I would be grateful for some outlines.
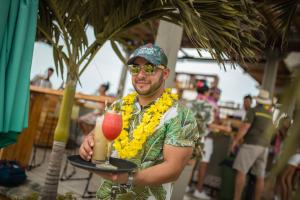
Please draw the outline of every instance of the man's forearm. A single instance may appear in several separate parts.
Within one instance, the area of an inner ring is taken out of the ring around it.
[[[236,136],[235,135],[235,140],[238,141],[239,141],[245,136],[249,129],[251,124],[245,123],[243,123],[239,129],[239,130]]]
[[[178,166],[174,166],[170,163],[166,162],[144,169],[138,172],[134,175],[134,185],[143,186],[147,185],[148,186],[154,186],[159,185],[165,183],[172,182],[176,180],[177,180],[181,173],[188,160],[188,158],[183,165]]]
[[[98,174],[106,179],[119,183],[129,183],[138,186],[155,186],[175,181],[180,175],[183,169],[191,157],[193,151],[193,147],[178,147],[170,145],[164,145],[163,149],[163,153],[164,161],[161,163],[139,171],[133,175],[133,180],[129,177],[127,173],[106,175],[108,174]]]

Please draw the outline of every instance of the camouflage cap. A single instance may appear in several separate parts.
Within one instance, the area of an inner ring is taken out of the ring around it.
[[[137,57],[141,57],[145,59],[149,62],[156,65],[162,65],[166,67],[167,67],[168,59],[166,55],[162,49],[158,46],[154,44],[149,43],[147,44],[142,46],[136,49],[131,56],[128,61],[127,64],[134,64],[134,62]]]

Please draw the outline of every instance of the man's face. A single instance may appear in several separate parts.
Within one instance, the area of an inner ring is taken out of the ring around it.
[[[53,72],[52,70],[48,69],[48,77],[50,78],[52,76]]]
[[[106,88],[104,86],[100,86],[99,90],[98,91],[100,95],[105,95],[106,91]]]
[[[251,109],[252,100],[249,98],[245,98],[243,104],[245,110],[249,109],[250,107]]]
[[[150,64],[146,59],[137,57],[139,58],[135,58],[134,64],[139,66],[142,68],[139,73],[135,74],[137,75],[132,75],[132,83],[136,91],[139,95],[145,96],[149,96],[153,95],[157,92],[162,88],[164,87],[164,81],[168,78],[169,74],[169,70],[168,68],[164,69],[157,68],[153,74],[151,75],[146,74],[144,69],[144,65],[149,64]]]

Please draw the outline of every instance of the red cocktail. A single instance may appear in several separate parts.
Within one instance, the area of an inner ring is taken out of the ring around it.
[[[112,141],[116,139],[120,134],[122,130],[122,117],[121,113],[118,113],[114,111],[109,111],[104,114],[104,118],[102,126],[102,130],[105,137],[110,141]]]
[[[103,123],[102,126],[102,130],[103,134],[109,142],[108,141],[108,146],[107,157],[105,165],[110,165],[109,162],[109,158],[111,154],[111,145],[112,141],[116,139],[120,134],[122,130],[122,114],[115,111],[107,111],[104,115]]]

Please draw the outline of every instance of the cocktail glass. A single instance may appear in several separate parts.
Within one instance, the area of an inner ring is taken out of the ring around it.
[[[111,155],[111,145],[114,140],[119,136],[122,130],[122,117],[121,113],[114,111],[107,111],[104,115],[104,117],[102,125],[102,130],[103,134],[108,141],[108,145],[107,146],[108,150],[107,151],[106,160],[104,164],[100,164],[104,167],[111,167],[113,166],[109,163],[109,159]]]

